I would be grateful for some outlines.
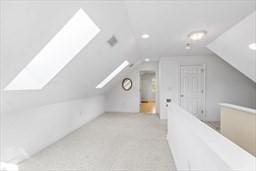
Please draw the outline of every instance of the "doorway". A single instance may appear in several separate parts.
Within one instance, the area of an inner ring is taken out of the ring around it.
[[[140,74],[140,112],[143,113],[147,113],[149,114],[156,113],[156,90],[157,92],[156,83],[156,73],[153,71],[141,71]]]
[[[201,120],[204,120],[205,116],[205,65],[181,65],[180,68],[180,106]]]

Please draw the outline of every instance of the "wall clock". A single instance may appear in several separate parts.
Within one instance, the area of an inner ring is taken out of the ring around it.
[[[132,87],[132,80],[130,78],[126,78],[124,79],[123,79],[122,83],[122,87],[125,91],[129,91]]]

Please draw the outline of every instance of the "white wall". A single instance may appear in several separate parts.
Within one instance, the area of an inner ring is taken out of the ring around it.
[[[177,170],[185,170],[189,171],[193,170],[200,171],[233,171],[237,170],[242,171],[255,171],[256,167],[256,158],[225,137],[202,122],[191,114],[186,111],[173,102],[168,109],[168,117],[171,119],[168,119],[168,133],[167,138],[175,163]]]
[[[181,56],[165,58],[161,58],[159,64],[159,74],[160,96],[160,116],[162,119],[167,118],[167,109],[165,105],[166,98],[170,98],[178,103],[179,99],[179,80],[178,73],[180,64],[206,64],[206,120],[216,121],[219,120],[220,114],[220,109],[218,105],[221,102],[225,102],[245,106],[255,108],[256,106],[256,84],[218,57],[213,55],[214,56]]]
[[[224,60],[236,68],[246,76],[255,82],[256,82],[256,52],[252,50],[248,47],[248,45],[254,42],[255,44],[256,36],[255,32],[256,26],[256,12],[254,9],[254,12],[249,15],[244,19],[219,36],[219,37],[209,44],[207,47],[211,50],[216,54],[217,54]]]
[[[147,62],[149,63],[144,63],[140,65],[136,68],[130,73],[125,77],[127,77],[131,79],[133,83],[133,88],[129,91],[124,91],[121,86],[122,80],[119,81],[115,87],[109,91],[106,95],[106,102],[105,111],[110,112],[139,112],[140,98],[140,71],[154,71],[156,74],[156,79],[158,80],[158,63],[156,62]],[[157,112],[158,110],[158,97],[157,99]],[[158,92],[157,95],[155,96],[158,96]],[[157,82],[158,85],[158,81]]]
[[[155,101],[156,95],[155,97],[155,92],[153,92],[152,85],[153,87],[153,83],[152,80],[155,79],[155,73],[144,73],[140,75],[141,79],[140,77],[141,81],[140,79],[141,85],[141,90],[140,94],[141,96],[141,100],[148,101]]]
[[[98,96],[85,99],[77,100],[54,104],[49,105],[24,111],[12,113],[6,113],[2,115],[1,132],[2,133],[1,138],[1,161],[12,162],[19,162],[27,158],[60,139],[83,125],[88,122],[92,120],[104,112],[104,96]]]
[[[102,31],[85,47],[78,53],[75,58],[59,72],[44,88],[39,91],[2,91],[4,102],[2,107],[4,111],[24,110],[28,109],[65,101],[98,95],[104,93],[111,84],[101,89],[95,89],[96,85],[100,82],[126,59],[131,63],[136,63],[140,58],[135,38],[130,26],[126,10],[125,2],[110,3],[106,2],[99,3],[95,1],[74,1],[70,0],[46,1],[42,0],[32,1],[4,1],[0,0],[1,13],[0,17],[1,43],[1,51],[0,60],[1,76],[0,85],[2,90],[12,81],[15,77],[38,53],[69,20],[81,7]],[[119,42],[112,49],[107,42],[114,34]],[[118,79],[114,77],[113,81]]]

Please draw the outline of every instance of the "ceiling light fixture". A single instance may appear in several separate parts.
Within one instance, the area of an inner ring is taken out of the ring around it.
[[[125,60],[121,65],[120,65],[110,74],[101,82],[96,86],[97,90],[99,88],[102,88],[110,81],[119,73],[130,64],[129,62]]]
[[[252,43],[248,45],[251,50],[256,50],[256,43]]]
[[[149,62],[151,60],[148,58],[143,59],[146,61],[144,62]]]
[[[205,30],[201,31],[197,31],[193,32],[188,35],[189,38],[195,41],[200,40],[204,37],[206,36],[207,32],[208,31],[203,31]]]
[[[185,49],[188,50],[192,49],[191,48],[191,44],[190,43],[186,43]]]
[[[146,39],[148,39],[150,36],[147,34],[143,34],[142,33],[141,38]]]

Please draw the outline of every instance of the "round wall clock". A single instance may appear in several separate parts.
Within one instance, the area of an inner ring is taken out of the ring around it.
[[[124,79],[123,79],[122,83],[122,87],[125,91],[129,91],[132,87],[132,80],[130,78],[126,78]]]

